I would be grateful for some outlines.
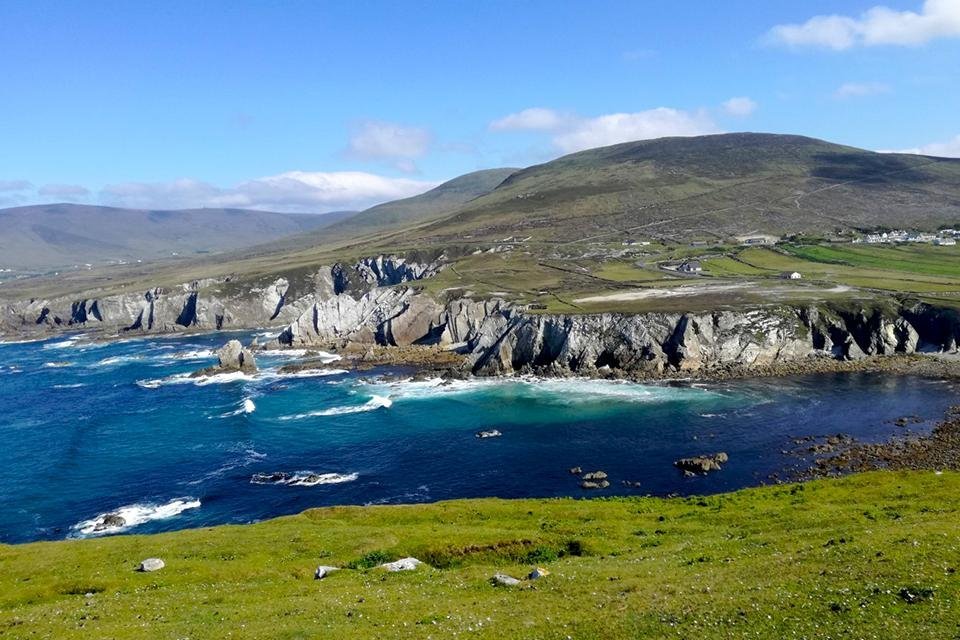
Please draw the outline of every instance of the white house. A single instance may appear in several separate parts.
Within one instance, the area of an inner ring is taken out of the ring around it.
[[[780,274],[780,279],[798,280],[802,278],[802,273],[795,271],[787,271],[789,272],[784,272]]]
[[[934,244],[940,246],[955,246],[957,243],[955,239],[946,237],[941,237],[934,240]]]
[[[689,260],[682,263],[677,269],[678,271],[688,273],[698,273],[702,271],[702,266],[699,260]]]

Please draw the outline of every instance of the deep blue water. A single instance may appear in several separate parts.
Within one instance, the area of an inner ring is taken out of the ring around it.
[[[176,377],[215,362],[210,351],[234,336],[247,341],[253,334],[229,333],[93,344],[81,336],[0,347],[0,542],[14,542],[88,535],[98,516],[119,511],[130,525],[119,532],[149,532],[222,523],[243,523],[323,505],[419,502],[462,497],[701,493],[718,492],[766,482],[770,474],[809,464],[781,451],[795,448],[793,437],[844,432],[865,440],[882,440],[904,430],[891,422],[902,415],[920,415],[926,422],[910,426],[915,431],[927,431],[959,394],[952,384],[908,377],[856,374],[690,385],[646,385],[578,380],[549,381],[379,382],[370,378],[387,371],[300,377],[278,375],[275,368],[294,359],[289,355],[259,356],[260,375],[194,381]],[[725,451],[731,458],[721,473],[686,479],[671,465],[679,456]],[[583,492],[567,469],[574,466],[610,473],[612,487],[600,492]],[[252,484],[254,474],[287,473],[285,482]],[[480,440],[474,432],[497,428],[503,437]],[[622,480],[640,481],[640,488],[622,487]]]

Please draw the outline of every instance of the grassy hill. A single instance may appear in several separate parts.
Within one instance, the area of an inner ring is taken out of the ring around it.
[[[117,261],[155,260],[177,254],[185,257],[202,253],[232,250],[326,226],[342,218],[342,211],[326,215],[300,215],[236,209],[140,210],[69,204],[50,204],[0,209],[0,267],[21,271],[42,271],[86,265],[101,265]]]
[[[694,239],[723,240],[746,234],[832,233],[879,227],[902,227],[929,229],[960,222],[960,160],[897,154],[882,154],[799,136],[740,133],[697,137],[669,138],[633,142],[579,152],[514,173],[492,192],[465,204],[456,214],[416,232],[431,242],[448,242],[466,234],[475,239],[495,239],[515,235],[532,235],[534,240],[568,242],[649,237],[682,241]]]
[[[416,197],[374,207],[324,229],[210,258],[201,258],[166,267],[126,267],[2,285],[3,297],[41,296],[92,290],[115,292],[225,275],[253,281],[305,273],[319,265],[382,253],[445,255],[457,259],[457,266],[425,285],[438,291],[457,289],[484,295],[503,293],[516,300],[546,304],[551,311],[703,310],[725,305],[820,299],[839,284],[872,290],[960,296],[960,278],[952,277],[960,257],[950,246],[924,249],[924,261],[947,261],[946,274],[911,274],[901,259],[883,267],[879,250],[867,274],[865,264],[851,264],[849,269],[826,268],[813,256],[775,255],[756,265],[739,258],[738,237],[756,234],[832,237],[857,230],[902,227],[919,230],[960,225],[960,160],[898,154],[881,154],[799,136],[743,133],[632,142],[580,152],[522,170],[503,169],[470,173]],[[735,284],[741,289],[717,295],[660,296],[660,288],[677,286],[677,275],[660,268],[666,262],[693,257],[709,261],[702,285]],[[762,283],[754,288],[754,276],[774,280],[780,265],[817,275],[822,285]],[[588,295],[642,287],[652,290],[642,301],[574,302]],[[623,243],[643,240],[652,244],[625,248]]]
[[[456,501],[426,505],[327,508],[247,526],[225,526],[154,535],[0,546],[0,637],[113,638],[452,638],[774,638],[955,638],[960,611],[960,542],[960,473],[876,472],[839,479],[753,489],[707,497]],[[487,581],[496,571],[522,578],[534,566],[546,567],[551,575],[518,587],[494,587]],[[369,566],[411,554],[432,566],[394,575]],[[166,560],[166,569],[148,575],[132,571],[139,561],[153,555]],[[314,581],[317,564],[357,567]]]

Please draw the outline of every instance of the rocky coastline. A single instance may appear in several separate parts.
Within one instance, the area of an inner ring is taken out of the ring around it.
[[[449,377],[530,374],[548,377],[573,376],[643,381],[681,379],[710,380],[855,371],[881,371],[953,376],[957,368],[948,354],[956,354],[960,335],[960,315],[956,310],[908,300],[822,302],[801,305],[773,304],[750,309],[687,313],[643,313],[549,314],[500,298],[482,299],[466,291],[430,293],[421,284],[451,264],[441,256],[431,262],[383,255],[298,273],[241,282],[230,278],[197,281],[169,289],[157,287],[141,294],[23,301],[5,304],[0,327],[2,334],[19,338],[48,336],[65,331],[81,331],[105,338],[180,332],[251,329],[266,326],[279,327],[274,338],[259,346],[268,349],[320,349],[337,351],[358,368],[402,364]]]

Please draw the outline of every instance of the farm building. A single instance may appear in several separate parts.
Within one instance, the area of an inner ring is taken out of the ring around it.
[[[688,273],[698,273],[702,271],[702,266],[699,260],[689,260],[681,263],[677,269],[677,271]]]
[[[798,280],[802,278],[802,273],[795,271],[789,271],[780,273],[780,278],[783,279],[794,280]]]

